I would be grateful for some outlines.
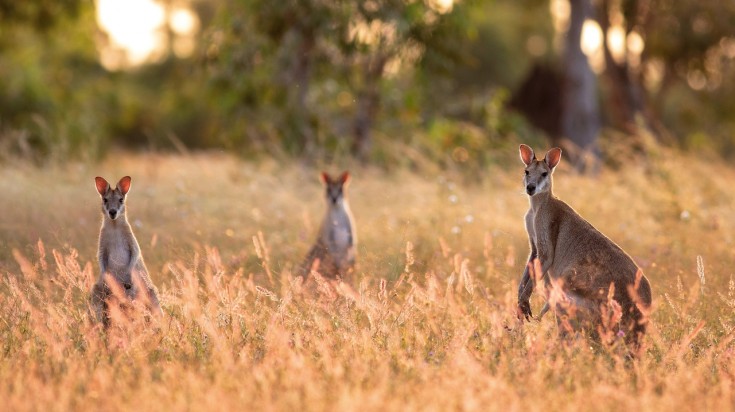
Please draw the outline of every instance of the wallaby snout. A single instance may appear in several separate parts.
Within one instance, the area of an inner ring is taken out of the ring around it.
[[[107,211],[109,215],[112,220],[115,220],[117,216],[117,210],[113,209],[111,209]]]
[[[534,184],[527,184],[526,187],[526,191],[528,195],[533,195],[536,189],[536,185]]]

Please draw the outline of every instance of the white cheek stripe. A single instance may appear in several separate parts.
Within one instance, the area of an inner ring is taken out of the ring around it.
[[[548,186],[548,180],[547,178],[543,178],[539,183],[536,189],[536,192],[540,192],[545,190]]]

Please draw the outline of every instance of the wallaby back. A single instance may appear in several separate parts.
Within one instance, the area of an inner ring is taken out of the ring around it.
[[[307,255],[298,270],[298,275],[307,277],[311,270],[315,270],[325,277],[333,279],[339,277],[344,279],[353,271],[356,259],[356,251],[357,239],[354,222],[347,198],[346,191],[350,178],[349,173],[345,171],[337,178],[333,178],[327,173],[321,173],[321,180],[325,187],[327,204],[327,212],[321,224],[316,242]]]
[[[641,336],[645,333],[647,318],[651,303],[651,291],[649,282],[635,262],[615,243],[595,228],[567,204],[554,196],[552,190],[552,172],[561,159],[561,150],[557,148],[550,150],[543,160],[537,160],[529,146],[521,145],[521,157],[525,165],[524,185],[530,200],[530,207],[526,217],[526,223],[531,251],[528,264],[519,288],[519,308],[524,315],[530,316],[529,296],[536,281],[544,279],[551,308],[555,311],[561,326],[574,328],[574,323],[590,329],[593,335],[602,336],[611,332],[616,336],[625,336],[626,341],[638,347]]]

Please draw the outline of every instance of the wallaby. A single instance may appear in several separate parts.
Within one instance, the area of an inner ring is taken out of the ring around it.
[[[641,270],[619,246],[596,229],[573,209],[552,194],[552,173],[561,160],[562,151],[558,148],[549,149],[543,160],[537,160],[533,151],[529,146],[521,144],[520,156],[525,166],[524,187],[529,197],[530,207],[525,217],[525,223],[529,238],[531,252],[519,286],[518,305],[520,313],[528,319],[532,316],[529,299],[536,282],[543,278],[549,298],[540,315],[550,309],[554,311],[562,334],[572,329],[583,328],[590,330],[592,336],[601,337],[603,333],[610,335],[623,336],[632,349],[639,350],[641,337],[645,334],[651,302],[651,290],[649,282]]]
[[[307,277],[311,270],[315,270],[325,277],[334,279],[338,277],[344,279],[354,270],[357,240],[354,221],[348,202],[346,191],[350,178],[349,172],[345,171],[337,179],[333,179],[329,174],[322,172],[320,178],[326,189],[327,209],[326,215],[321,225],[316,243],[310,250],[299,269],[298,275]]]
[[[102,209],[103,219],[99,237],[98,256],[100,271],[100,276],[92,291],[92,303],[98,319],[107,327],[110,321],[108,302],[115,290],[121,291],[130,300],[136,300],[143,292],[142,303],[155,315],[162,314],[157,291],[150,278],[141,254],[139,245],[127,220],[126,209],[126,196],[131,186],[131,177],[125,176],[118,183],[116,188],[112,189],[107,181],[101,177],[95,177],[96,188],[102,199]],[[111,286],[110,282],[116,283]]]

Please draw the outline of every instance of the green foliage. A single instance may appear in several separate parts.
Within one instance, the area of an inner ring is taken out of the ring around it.
[[[444,168],[456,155],[479,167],[494,162],[487,151],[519,136],[541,140],[543,135],[507,109],[509,99],[535,64],[559,65],[547,0],[500,1],[465,0],[455,2],[450,10],[442,10],[435,1],[363,0],[352,2],[315,0],[278,2],[259,0],[225,0],[190,3],[202,21],[195,56],[181,60],[171,53],[161,61],[126,71],[108,72],[98,64],[94,4],[73,0],[57,2],[0,2],[0,152],[37,159],[96,158],[118,148],[179,150],[221,148],[249,157],[263,153],[330,161],[354,155],[359,135],[370,141],[366,158],[382,165],[421,163],[411,153],[428,156]],[[652,2],[647,12],[634,0],[618,3],[628,31],[641,34],[646,44],[636,74],[651,108],[646,114],[685,147],[696,149],[711,146],[726,156],[735,153],[733,113],[735,28],[733,4],[712,1]],[[610,86],[600,88],[604,110],[615,104]]]
[[[77,17],[84,7],[82,0],[58,0],[24,1],[0,0],[0,33],[3,33],[2,28],[12,25],[23,24],[28,24],[38,31],[44,32],[49,30],[66,17]],[[6,43],[2,42],[8,40],[0,37],[0,47]]]
[[[425,154],[446,155],[432,137],[438,126],[461,130],[473,129],[476,135],[508,135],[488,128],[483,104],[502,82],[485,82],[482,88],[473,90],[472,104],[466,105],[466,78],[480,79],[487,66],[475,63],[467,48],[455,46],[467,43],[476,48],[494,36],[476,36],[477,19],[484,20],[481,2],[457,2],[450,11],[437,9],[432,1],[407,2],[400,0],[346,2],[296,1],[285,4],[263,1],[224,1],[194,4],[204,24],[196,56],[190,59],[165,58],[162,62],[127,71],[108,73],[99,66],[93,39],[95,24],[92,5],[80,5],[76,13],[63,14],[43,31],[28,23],[29,18],[14,17],[16,24],[6,30],[11,45],[0,57],[0,122],[0,143],[6,151],[38,159],[95,158],[117,147],[163,149],[225,148],[249,157],[264,152],[276,155],[303,155],[320,160],[351,156],[358,127],[376,132],[373,138],[386,146],[374,145],[371,158],[379,162],[391,162],[407,152],[395,148],[413,146]],[[499,33],[493,40],[509,49]],[[495,26],[498,21],[490,19],[484,25]]]
[[[231,147],[246,151],[271,150],[275,147],[290,153],[326,158],[349,153],[362,113],[377,134],[408,144],[431,145],[412,136],[428,130],[434,122],[450,123],[456,121],[446,116],[446,109],[435,104],[435,98],[461,82],[457,68],[473,66],[468,50],[455,45],[474,41],[469,9],[476,6],[474,2],[460,2],[450,11],[436,9],[434,3],[428,1],[408,2],[401,0],[346,2],[298,1],[291,5],[262,1],[222,3],[220,11],[205,36],[204,57],[212,99],[218,101],[225,114],[221,130]],[[374,159],[382,158],[388,148],[375,148]],[[464,96],[455,92],[456,100],[459,105]]]
[[[96,98],[100,87],[108,83],[107,76],[97,63],[94,44],[88,35],[94,26],[81,24],[61,16],[56,16],[53,27],[45,27],[49,31],[42,33],[32,27],[21,25],[5,26],[3,40],[14,47],[0,48],[0,133],[3,149],[16,149],[30,156],[35,151],[43,156],[95,153],[97,145],[103,132],[100,127],[105,120],[98,115],[99,106]],[[91,7],[79,7],[80,22],[89,22],[93,12]],[[64,36],[58,36],[63,29]]]

